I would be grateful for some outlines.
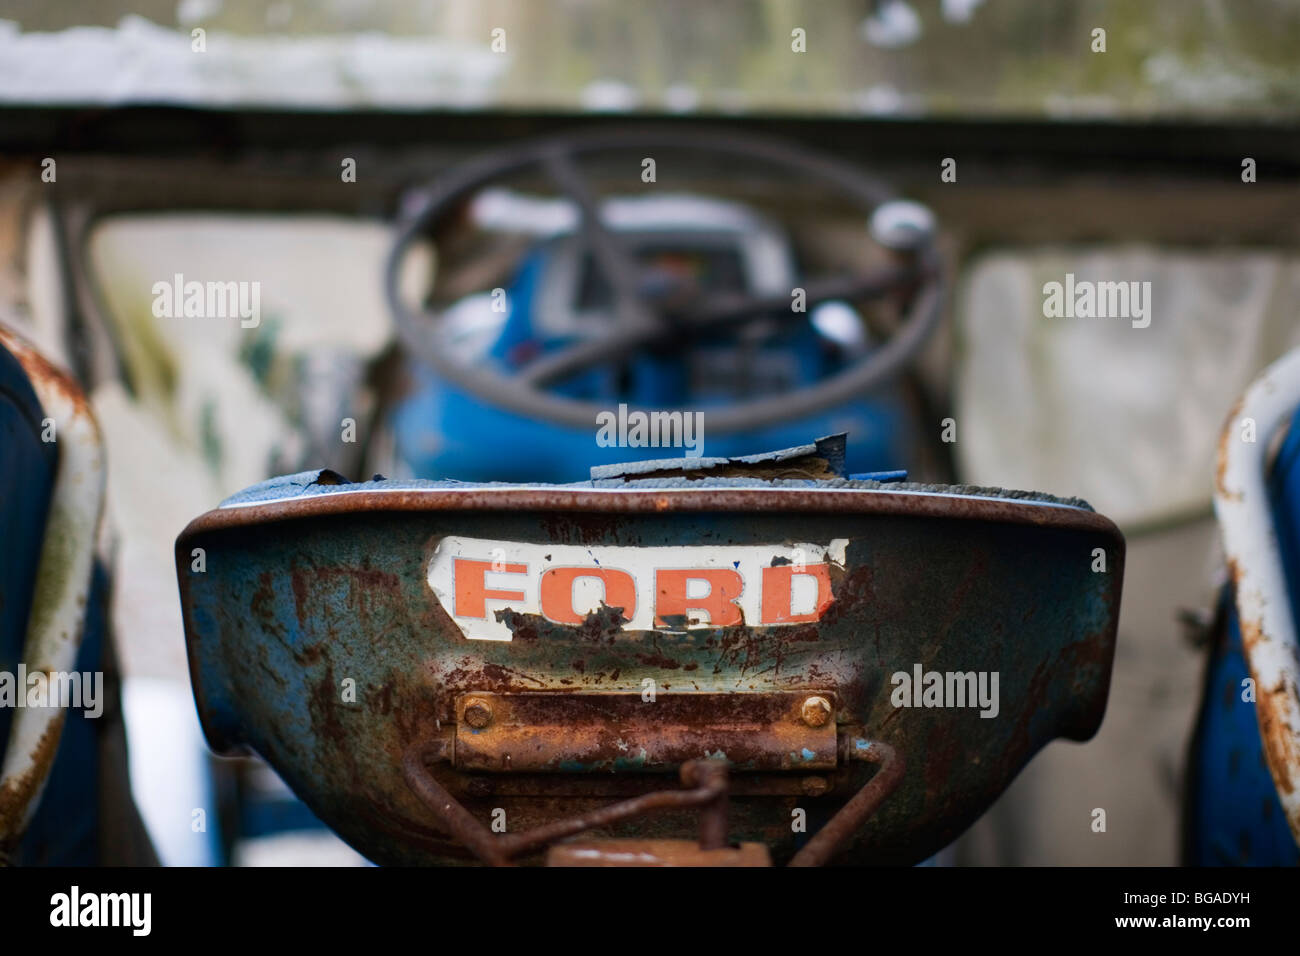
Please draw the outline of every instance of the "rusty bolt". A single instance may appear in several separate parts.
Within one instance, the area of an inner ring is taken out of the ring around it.
[[[823,696],[811,696],[802,703],[801,714],[804,723],[811,727],[820,727],[825,725],[831,716],[831,705]]]
[[[493,716],[491,706],[484,698],[471,698],[466,702],[463,712],[463,719],[471,727],[478,729],[486,727],[491,721]]]

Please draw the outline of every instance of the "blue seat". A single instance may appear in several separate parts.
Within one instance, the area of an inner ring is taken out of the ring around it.
[[[1288,825],[1265,756],[1254,705],[1243,700],[1244,681],[1250,676],[1231,584],[1222,593],[1191,754],[1184,854],[1189,863],[1206,866],[1223,865],[1300,866],[1300,851]],[[1291,427],[1279,451],[1269,478],[1270,505],[1285,570],[1292,609],[1300,606],[1300,450],[1300,428]]]
[[[41,441],[44,413],[23,366],[0,344],[0,506],[0,637],[0,670],[16,675],[22,657],[53,485],[58,464],[58,443]],[[9,849],[12,864],[82,866],[99,863],[101,835],[99,823],[99,726],[83,709],[71,708],[65,720],[55,759],[36,809],[17,847]],[[82,642],[75,667],[79,672],[103,671],[106,577],[102,567],[95,567]],[[14,710],[0,707],[0,759],[7,748]]]

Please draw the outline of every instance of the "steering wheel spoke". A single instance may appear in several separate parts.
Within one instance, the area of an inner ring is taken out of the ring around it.
[[[515,379],[525,386],[539,389],[556,384],[583,371],[623,357],[639,346],[659,337],[648,330],[641,332],[625,332],[598,339],[570,345],[532,360],[514,373]]]
[[[640,268],[622,240],[604,223],[598,203],[574,161],[572,152],[561,148],[544,149],[542,163],[548,175],[565,196],[575,203],[580,213],[579,237],[582,247],[589,251],[602,275],[614,293],[616,324],[625,329],[648,329],[661,324],[640,294]]]

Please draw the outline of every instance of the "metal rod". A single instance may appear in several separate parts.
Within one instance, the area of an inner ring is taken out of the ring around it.
[[[431,761],[447,759],[447,746],[444,740],[421,741],[408,749],[402,761],[407,784],[435,815],[451,837],[471,851],[481,861],[493,866],[509,866],[511,858],[559,839],[661,809],[713,808],[701,823],[702,845],[707,825],[708,839],[719,842],[704,849],[715,849],[726,845],[726,821],[716,815],[726,813],[727,775],[725,762],[711,760],[691,761],[682,766],[682,780],[695,789],[676,791],[657,791],[601,808],[579,816],[543,825],[519,834],[495,835],[436,781],[426,765]]]
[[[792,858],[789,865],[795,867],[822,866],[829,862],[840,849],[894,791],[902,780],[905,768],[903,756],[883,742],[854,739],[849,744],[850,759],[857,759],[878,764],[879,768],[870,781],[815,834]]]

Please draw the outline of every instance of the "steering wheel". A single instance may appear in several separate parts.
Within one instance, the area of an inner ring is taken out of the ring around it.
[[[835,375],[816,384],[707,410],[709,430],[716,435],[752,430],[801,418],[836,406],[893,377],[914,358],[939,322],[942,284],[938,257],[933,245],[934,221],[926,206],[893,198],[888,188],[848,164],[772,139],[727,131],[691,128],[685,135],[654,128],[626,127],[559,136],[504,148],[450,170],[435,181],[421,208],[400,225],[385,266],[385,292],[401,341],[412,354],[446,380],[487,403],[535,419],[572,427],[594,427],[605,405],[558,395],[547,387],[581,372],[646,348],[679,342],[686,328],[699,331],[782,317],[797,321],[807,314],[791,310],[791,295],[710,294],[670,308],[643,292],[638,265],[624,240],[605,221],[576,159],[590,154],[637,150],[642,157],[666,147],[723,155],[733,164],[758,162],[830,184],[870,216],[872,237],[891,252],[889,266],[845,275],[811,277],[801,283],[807,308],[828,300],[862,301],[896,295],[905,303],[906,317],[890,338]],[[578,237],[613,294],[612,323],[603,337],[574,344],[536,358],[510,375],[487,364],[464,365],[438,343],[439,313],[408,308],[399,292],[399,274],[408,250],[468,198],[489,183],[537,166],[579,210]]]

